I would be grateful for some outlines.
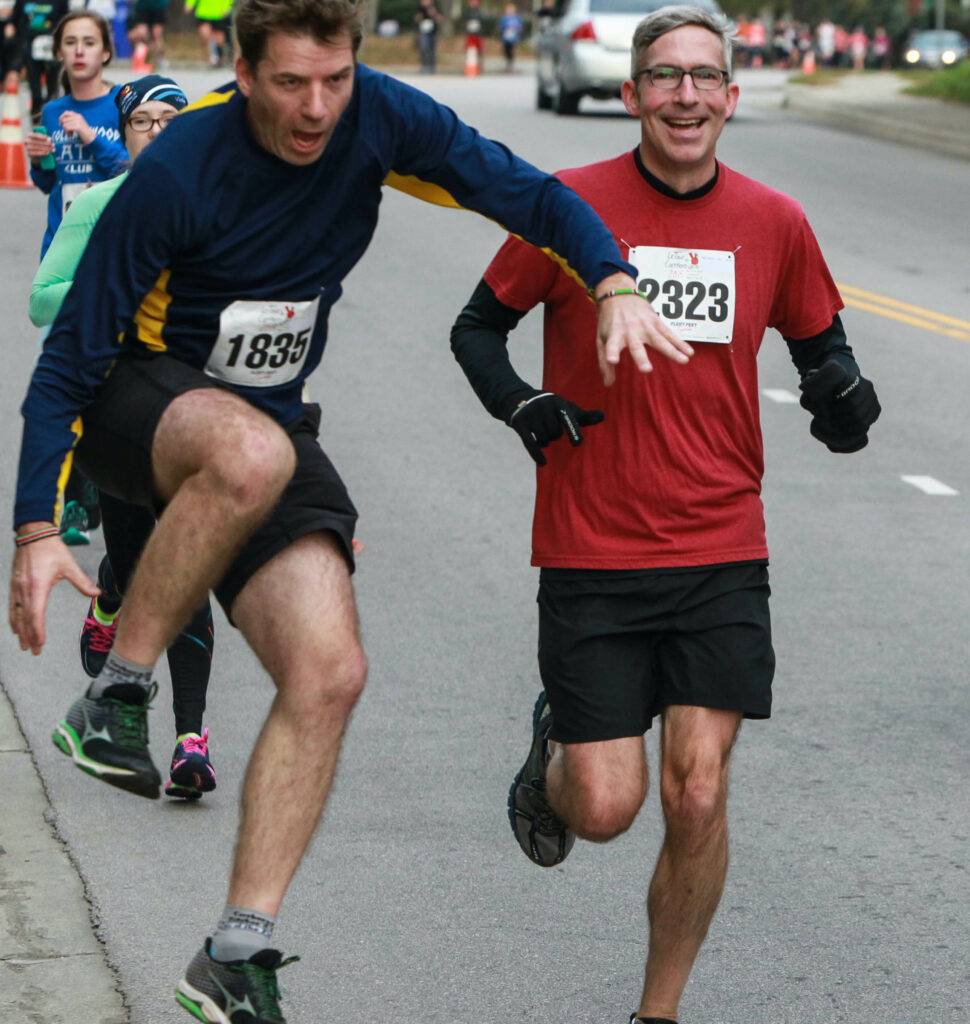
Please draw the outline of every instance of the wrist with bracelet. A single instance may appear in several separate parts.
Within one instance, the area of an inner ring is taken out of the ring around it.
[[[57,526],[51,525],[22,534],[15,535],[15,546],[19,548],[38,541],[52,537],[58,537],[61,533]]]
[[[634,295],[646,300],[646,295],[635,288],[618,288],[610,290],[599,296],[593,296],[595,302],[600,303],[608,299],[615,297],[629,295]]]

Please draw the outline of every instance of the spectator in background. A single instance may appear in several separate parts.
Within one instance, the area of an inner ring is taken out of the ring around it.
[[[481,0],[468,0],[464,21],[465,29],[465,47],[466,53],[470,50],[476,50],[478,57],[478,62],[481,66],[483,43],[482,37],[483,27]]]
[[[750,66],[756,68],[763,66],[767,50],[767,31],[764,21],[756,15],[749,23],[748,39],[750,60]]]
[[[18,86],[23,63],[22,48],[17,29],[14,0],[0,0],[0,87],[6,89]]]
[[[772,52],[774,64],[780,68],[790,68],[795,50],[795,40],[793,28],[784,20],[778,19],[775,23],[772,39]]]
[[[840,24],[835,24],[834,43],[835,53],[833,61],[833,66],[841,68],[848,67],[850,59],[849,54],[849,43],[850,37],[848,31]]]
[[[853,70],[857,71],[861,71],[865,69],[866,58],[869,46],[869,40],[863,25],[857,25],[849,38],[849,51]]]
[[[746,14],[740,14],[735,23],[735,34],[734,55],[735,67],[746,67],[750,64],[749,55],[749,47],[750,23]]]
[[[813,37],[810,26],[805,23],[798,23],[796,27],[796,42],[799,65],[804,61],[805,57],[813,48]]]
[[[55,52],[54,31],[61,20],[68,12],[68,0],[15,0],[13,19],[17,35],[23,48],[22,53],[31,95],[31,117],[35,125],[39,123],[44,104],[56,98],[59,92],[58,61]]]
[[[524,34],[524,22],[518,11],[515,2],[506,3],[505,12],[499,23],[499,31],[506,62],[505,68],[506,72],[511,72],[514,68],[515,49]]]
[[[432,74],[436,71],[436,48],[438,29],[443,17],[437,9],[433,0],[420,0],[418,8],[414,16],[414,21],[417,28],[417,38],[421,68],[421,73]]]
[[[232,63],[230,43],[232,0],[186,0],[185,10],[194,14],[204,61],[212,67],[228,66]]]
[[[818,25],[816,30],[817,48],[820,63],[827,68],[833,66],[835,57],[835,25],[826,16]]]
[[[63,217],[74,200],[92,184],[114,178],[128,158],[119,127],[115,96],[120,89],[105,82],[102,73],[114,54],[110,26],[100,15],[81,9],[63,16],[53,33],[53,54],[65,64],[61,82],[65,95],[46,104],[40,112],[40,129],[27,134],[26,149],[31,162],[31,179],[48,197],[48,222],[40,253],[43,258]],[[62,538],[66,544],[89,544],[88,530],[98,525],[100,514],[96,495],[75,468],[64,485],[64,504],[59,523]],[[42,161],[53,156],[53,167],[44,169]]]
[[[167,18],[168,0],[136,0],[132,18],[132,31],[130,36],[135,44],[141,43],[145,45],[148,51],[148,59],[160,68],[166,67],[165,54],[165,29]]]
[[[871,49],[871,61],[873,67],[883,70],[889,70],[891,61],[891,39],[883,26],[879,26],[875,29]]]

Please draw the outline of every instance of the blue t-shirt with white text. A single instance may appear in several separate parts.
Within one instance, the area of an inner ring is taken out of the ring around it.
[[[120,87],[115,85],[104,96],[89,100],[80,100],[68,95],[49,102],[43,108],[41,122],[53,140],[56,166],[53,171],[31,166],[31,178],[39,189],[48,194],[48,222],[41,248],[41,259],[46,252],[66,210],[80,192],[95,183],[110,179],[122,170],[128,156],[118,126],[119,115],[114,98]],[[60,123],[60,116],[67,111],[75,111],[81,114],[97,135],[89,145],[84,145],[74,133],[66,132]]]

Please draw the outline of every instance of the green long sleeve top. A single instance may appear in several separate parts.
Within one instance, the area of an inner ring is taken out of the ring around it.
[[[93,230],[105,207],[127,176],[126,172],[117,177],[101,182],[82,192],[67,210],[37,271],[31,289],[28,312],[34,326],[40,327],[52,324],[73,282],[75,272]]]

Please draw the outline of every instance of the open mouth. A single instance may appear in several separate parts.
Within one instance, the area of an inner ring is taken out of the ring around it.
[[[319,148],[324,138],[324,132],[309,132],[297,130],[293,130],[292,135],[294,145],[297,150],[301,152],[311,152]]]
[[[705,119],[699,118],[690,119],[686,118],[664,118],[664,123],[676,132],[686,132],[698,129],[703,125]]]

